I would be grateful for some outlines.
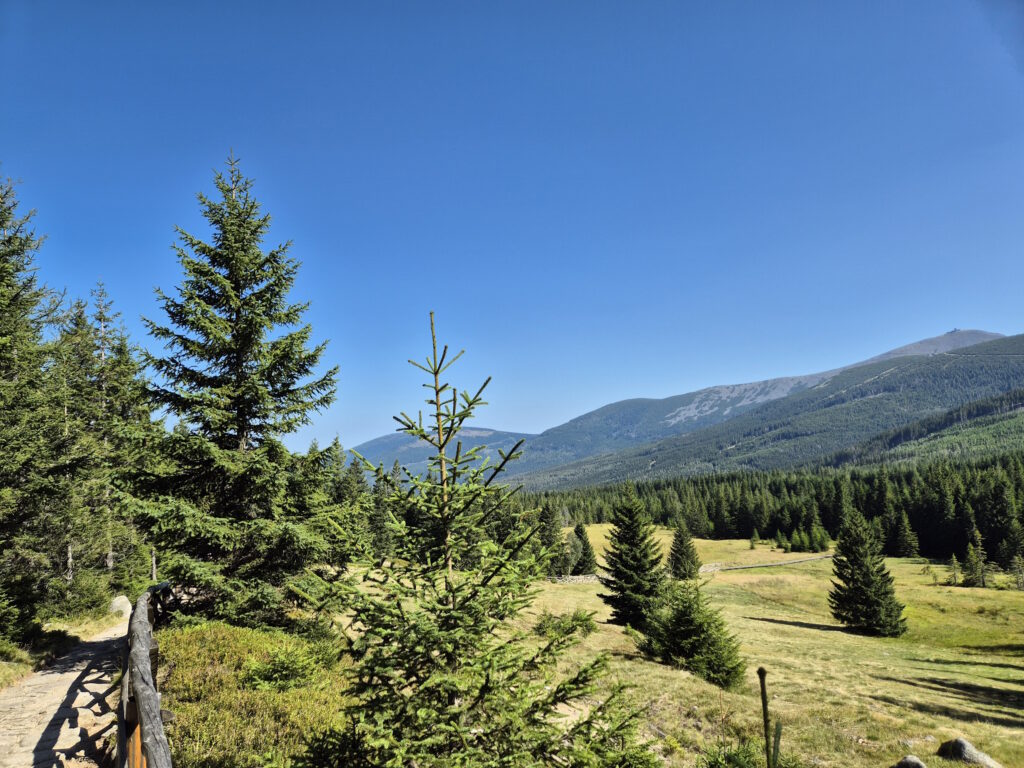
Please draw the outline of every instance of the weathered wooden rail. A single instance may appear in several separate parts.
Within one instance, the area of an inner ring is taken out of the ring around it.
[[[170,585],[166,582],[147,590],[138,600],[130,618],[125,654],[122,667],[121,698],[118,710],[118,736],[117,759],[118,768],[172,768],[171,756],[163,725],[166,713],[162,713],[156,683],[159,655],[158,643],[153,639],[153,627],[166,612],[165,599],[170,595]]]

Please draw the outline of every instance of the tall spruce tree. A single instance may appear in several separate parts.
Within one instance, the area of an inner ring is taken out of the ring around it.
[[[679,518],[673,533],[673,538],[669,555],[669,572],[675,579],[693,579],[697,578],[701,566],[701,562],[689,531],[684,521]]]
[[[0,633],[19,638],[33,626],[41,604],[47,599],[51,578],[60,572],[61,562],[50,543],[52,529],[61,528],[64,505],[51,470],[60,447],[47,401],[45,379],[48,351],[43,339],[43,329],[51,317],[52,295],[37,281],[34,259],[42,240],[31,227],[33,212],[21,213],[12,180],[0,178],[0,447],[0,594],[7,605],[5,612],[11,620]]]
[[[626,484],[612,512],[612,528],[606,556],[605,575],[599,578],[609,592],[598,596],[612,607],[612,621],[642,631],[659,598],[664,581],[660,550],[654,538],[654,526],[632,484]]]
[[[579,521],[574,528],[574,533],[580,543],[580,555],[573,567],[572,572],[573,575],[588,575],[596,573],[598,566],[595,553],[588,536],[585,525]]]
[[[357,583],[355,575],[336,580],[319,606],[330,622],[346,617],[341,629],[351,657],[347,727],[314,738],[300,765],[363,768],[391,766],[509,768],[531,768],[544,765],[619,766],[641,757],[631,737],[634,714],[618,708],[618,696],[596,705],[590,698],[607,661],[601,656],[565,676],[558,670],[588,617],[584,614],[559,623],[539,646],[514,623],[532,601],[531,583],[541,576],[546,553],[528,554],[540,528],[530,509],[522,515],[534,524],[513,526],[506,537],[492,541],[484,535],[489,520],[510,505],[515,491],[496,482],[509,461],[518,455],[519,444],[492,465],[483,459],[480,447],[465,448],[459,434],[481,404],[484,388],[462,392],[441,378],[459,356],[438,348],[431,314],[431,353],[419,368],[428,375],[428,415],[396,417],[403,431],[431,447],[432,455],[425,474],[407,474],[390,499],[396,505],[416,508],[413,518],[430,524],[409,526],[396,514],[395,557],[369,563]],[[563,708],[580,706],[581,717],[567,720]],[[421,558],[422,548],[436,549],[437,557]]]
[[[903,606],[896,600],[891,576],[885,566],[880,544],[870,527],[858,510],[849,510],[840,529],[833,565],[835,580],[828,599],[834,617],[853,630],[867,634],[886,636],[897,636],[906,631],[906,622],[902,615]]]
[[[192,595],[192,605],[241,621],[272,621],[279,612],[279,589],[289,574],[324,556],[324,543],[303,520],[289,519],[283,499],[290,457],[278,439],[308,422],[311,412],[327,407],[334,398],[336,368],[315,374],[326,344],[310,346],[312,328],[301,321],[308,304],[289,301],[299,263],[288,255],[289,244],[263,249],[271,221],[252,195],[252,181],[244,177],[232,156],[224,173],[215,174],[216,199],[199,194],[202,211],[213,232],[208,241],[177,228],[181,244],[175,247],[185,276],[175,296],[156,292],[169,322],[146,321],[150,334],[165,345],[166,355],[147,357],[159,377],[150,390],[152,399],[178,421],[167,447],[175,468],[164,484],[171,503],[160,505],[150,515],[152,533],[172,554],[167,561],[169,575]]]

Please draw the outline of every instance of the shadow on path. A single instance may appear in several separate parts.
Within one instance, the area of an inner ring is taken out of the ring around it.
[[[101,726],[100,721],[113,712],[106,699],[117,686],[111,683],[120,670],[120,656],[124,643],[124,637],[89,641],[80,644],[72,653],[57,660],[42,674],[59,674],[72,672],[84,662],[85,666],[69,685],[60,704],[43,730],[32,752],[33,768],[60,768],[67,759],[85,759],[97,763],[103,763],[107,737],[116,727],[116,718]]]

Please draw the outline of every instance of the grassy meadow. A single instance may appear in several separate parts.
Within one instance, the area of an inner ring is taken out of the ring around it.
[[[760,710],[756,668],[766,666],[773,714],[783,721],[782,751],[809,766],[863,768],[893,765],[904,754],[915,753],[930,766],[947,764],[933,756],[940,741],[962,735],[1010,768],[1024,763],[1024,591],[966,589],[934,584],[923,560],[888,560],[910,626],[906,635],[897,639],[868,638],[844,632],[831,618],[826,599],[831,577],[830,559],[759,569],[704,573],[707,593],[740,641],[749,666],[742,688],[726,693],[688,674],[640,658],[625,631],[607,623],[608,609],[599,598],[600,584],[543,582],[524,628],[542,611],[562,612],[580,608],[595,612],[599,630],[583,640],[577,661],[603,651],[611,655],[611,680],[630,683],[633,702],[646,710],[645,732],[672,766],[695,766],[701,749],[718,743],[760,739]],[[322,644],[218,625],[162,631],[159,639],[167,661],[163,704],[177,715],[168,730],[177,767],[283,764],[300,748],[302,733],[331,721],[343,700],[339,671]],[[251,658],[264,659],[275,647],[297,644],[312,659],[316,672],[290,690],[253,689],[242,681]],[[748,541],[695,541],[704,564],[739,565],[804,559],[809,555],[774,551],[765,543],[750,551]],[[599,557],[606,544],[608,525],[588,529]],[[666,552],[671,532],[659,529],[658,536]],[[946,568],[932,565],[935,575],[944,582]]]
[[[889,559],[899,599],[907,605],[908,633],[897,639],[868,638],[843,631],[831,617],[826,599],[833,569],[829,559],[777,567],[702,574],[713,605],[720,608],[748,663],[745,685],[736,692],[724,692],[688,674],[641,659],[623,629],[606,623],[609,611],[598,596],[600,584],[544,584],[538,596],[535,609],[558,612],[581,607],[595,612],[600,630],[583,641],[584,654],[602,651],[612,654],[614,676],[633,685],[636,704],[649,708],[650,737],[664,746],[671,766],[693,766],[697,749],[721,739],[759,738],[761,725],[756,667],[767,667],[772,712],[784,722],[782,749],[811,765],[857,768],[890,765],[912,752],[931,764],[943,764],[934,754],[939,742],[961,735],[1008,767],[1024,764],[1024,592],[995,589],[969,589],[935,585],[923,559]],[[705,564],[737,565],[807,558],[807,554],[785,554],[762,544],[752,551],[747,541],[694,541]],[[608,526],[592,526],[592,541],[599,554],[604,548]],[[658,535],[666,551],[671,532],[660,529]],[[945,581],[946,568],[933,565],[934,574]]]

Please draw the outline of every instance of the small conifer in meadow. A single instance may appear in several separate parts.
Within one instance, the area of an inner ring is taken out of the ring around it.
[[[966,587],[986,587],[986,554],[983,547],[979,530],[975,528],[973,534],[973,541],[968,543],[963,566],[962,585]]]
[[[958,559],[954,553],[950,560],[950,582],[953,586],[957,586],[959,582],[960,572]]]
[[[679,520],[674,530],[673,539],[669,555],[669,570],[672,576],[677,579],[692,579],[697,578],[701,566],[701,562],[689,531],[684,521]]]
[[[574,528],[574,533],[581,545],[580,555],[575,564],[572,571],[572,575],[588,575],[596,573],[598,567],[595,553],[586,531],[585,525],[580,521]]]
[[[745,663],[740,655],[738,641],[728,632],[720,613],[711,607],[696,580],[674,581],[666,590],[665,598],[657,610],[651,616],[646,629],[638,642],[640,650],[668,664],[686,669],[705,680],[723,688],[734,688],[743,678]]]
[[[902,615],[903,605],[896,601],[892,577],[885,566],[880,544],[862,515],[855,510],[848,510],[841,527],[833,564],[835,579],[828,600],[834,617],[853,630],[867,634],[886,636],[898,636],[906,631],[906,622]]]
[[[613,509],[612,518],[613,525],[606,557],[605,575],[599,579],[609,592],[598,596],[612,607],[612,622],[643,630],[647,619],[656,606],[664,580],[661,564],[661,554],[654,538],[654,526],[643,504],[632,485],[626,485],[618,502]]]

